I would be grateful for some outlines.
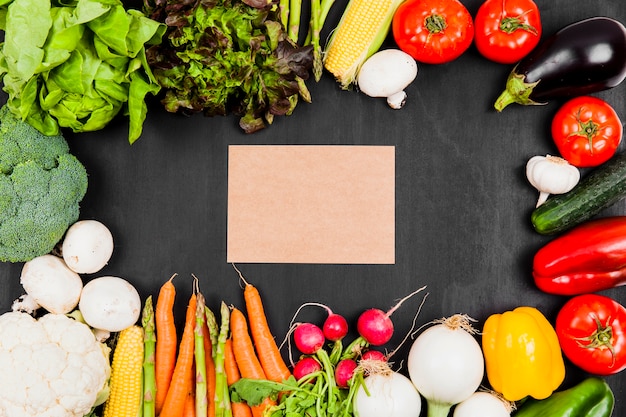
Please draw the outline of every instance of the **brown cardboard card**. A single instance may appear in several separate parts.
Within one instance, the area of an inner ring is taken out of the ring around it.
[[[390,146],[298,145],[233,145],[229,147],[228,180],[227,262],[244,263],[309,263],[332,264],[394,264],[395,257],[395,148]]]

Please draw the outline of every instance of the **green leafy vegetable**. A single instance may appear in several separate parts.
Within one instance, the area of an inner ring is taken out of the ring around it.
[[[247,133],[255,132],[272,123],[275,115],[291,115],[300,97],[306,101],[310,101],[310,95],[305,83],[313,63],[312,46],[300,47],[288,37],[280,20],[278,6],[271,0],[145,0],[145,13],[156,21],[165,22],[168,28],[161,44],[152,46],[147,51],[148,61],[157,80],[166,92],[162,102],[167,111],[188,114],[203,112],[206,116],[226,115],[231,112],[241,116],[239,125]]]
[[[0,51],[0,75],[4,84],[3,89],[9,96],[7,105],[14,114],[48,136],[58,135],[61,128],[69,128],[76,133],[103,129],[120,111],[129,116],[130,122],[128,139],[131,144],[140,137],[147,112],[145,98],[148,93],[156,94],[161,90],[146,61],[145,46],[160,42],[165,29],[163,25],[148,18],[137,10],[125,10],[120,0],[71,0],[62,4],[48,0],[13,0],[0,6],[0,28],[6,32]]]
[[[279,399],[278,404],[268,409],[267,414],[272,417],[307,417],[311,416],[324,417],[347,417],[352,415],[352,398],[363,381],[362,373],[356,373],[348,389],[341,389],[329,379],[335,377],[325,369],[310,374],[298,381],[293,376],[281,383],[267,380],[250,379],[242,378],[230,386],[231,401],[238,402],[245,402],[252,406],[261,404],[265,398]]]

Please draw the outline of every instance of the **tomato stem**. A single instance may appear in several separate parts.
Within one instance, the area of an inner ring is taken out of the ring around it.
[[[500,30],[508,34],[510,34],[518,30],[523,30],[536,34],[539,32],[531,25],[522,22],[521,15],[513,17],[506,17],[501,20],[500,25]]]
[[[594,314],[594,318],[596,325],[596,330],[588,336],[575,339],[580,347],[588,349],[598,349],[607,348],[611,353],[613,364],[615,361],[615,350],[613,344],[613,331],[612,326],[608,324],[609,319],[607,319],[607,325],[603,325],[598,318]]]
[[[581,107],[576,115],[576,119],[581,130],[572,133],[567,137],[574,136],[584,136],[588,139],[590,153],[593,154],[593,140],[598,133],[599,133],[600,125],[596,123],[591,119],[586,121],[582,121],[580,116],[583,109]]]
[[[430,34],[434,34],[442,32],[446,29],[447,25],[445,17],[437,14],[433,14],[425,17],[424,25]]]

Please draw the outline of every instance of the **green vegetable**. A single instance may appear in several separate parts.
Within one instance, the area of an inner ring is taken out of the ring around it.
[[[143,390],[142,413],[142,417],[155,417],[156,378],[155,373],[155,355],[156,343],[155,324],[153,303],[151,294],[146,299],[142,312],[141,321],[144,332],[144,352],[143,375]]]
[[[310,95],[305,83],[312,65],[312,46],[300,47],[290,40],[280,20],[278,5],[266,1],[236,0],[193,1],[181,0],[146,0],[145,13],[156,21],[167,22],[168,28],[161,44],[150,47],[147,52],[148,61],[157,80],[166,92],[162,102],[168,112],[188,114],[202,113],[208,116],[226,115],[231,112],[240,116],[239,125],[247,133],[255,132],[271,124],[276,115],[290,115],[294,110],[300,97],[310,102]]]
[[[315,355],[322,363],[322,369],[311,373],[297,380],[292,376],[287,380],[280,383],[268,380],[250,379],[242,378],[230,386],[230,393],[231,401],[239,402],[244,401],[251,406],[261,404],[265,398],[279,399],[277,404],[268,410],[268,416],[275,417],[317,416],[322,417],[347,417],[353,415],[353,397],[363,383],[363,371],[357,369],[346,390],[341,388],[336,384],[334,372],[336,368],[325,349],[320,349]],[[339,358],[342,354],[340,347],[335,357]],[[346,351],[346,357],[352,357]]]
[[[609,207],[626,196],[626,151],[614,157],[607,162],[596,168],[580,180],[577,186],[567,193],[553,196],[533,211],[531,215],[531,222],[538,233],[546,235],[563,232],[589,219],[604,209]]]
[[[612,415],[614,403],[614,396],[609,386],[603,379],[595,377],[589,377],[573,387],[566,390],[554,393],[549,397],[543,400],[527,399],[517,410],[514,417],[609,417]]]
[[[209,398],[207,377],[206,360],[207,354],[211,356],[211,352],[206,352],[205,348],[204,333],[203,329],[206,323],[205,314],[205,299],[202,293],[198,292],[196,295],[196,301],[197,303],[195,315],[194,340],[195,379],[195,407],[196,415],[201,416],[207,416]]]
[[[215,371],[215,392],[214,396],[215,408],[215,417],[232,417],[232,412],[229,399],[229,389],[224,368],[224,346],[228,337],[230,322],[230,309],[223,301],[220,306],[220,310],[221,318],[216,348],[214,357]]]
[[[62,136],[44,136],[32,126],[15,117],[5,104],[0,111],[0,261],[23,262],[51,252],[67,230],[79,218],[79,203],[86,194],[88,182],[86,170],[79,160],[70,153],[68,144]]]
[[[14,114],[32,125],[45,135],[58,135],[62,126],[76,132],[100,130],[121,112],[129,116],[130,124],[128,139],[131,144],[140,137],[147,110],[144,99],[148,93],[156,94],[161,88],[152,75],[145,56],[145,44],[159,43],[164,31],[164,26],[146,17],[138,10],[125,10],[120,0],[71,0],[63,3],[47,0],[10,0],[0,5],[0,29],[4,30],[4,41],[0,50],[0,76],[4,84],[3,89],[9,96],[7,104]]]

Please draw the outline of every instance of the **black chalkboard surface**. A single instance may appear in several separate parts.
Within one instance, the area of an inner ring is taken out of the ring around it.
[[[89,174],[89,188],[81,207],[81,218],[99,220],[111,228],[116,245],[111,262],[96,275],[115,275],[131,280],[143,297],[157,294],[159,286],[174,273],[178,274],[177,318],[182,321],[185,302],[191,290],[191,274],[197,275],[210,307],[217,308],[220,301],[242,307],[243,299],[238,273],[226,260],[228,145],[265,144],[391,145],[396,148],[395,209],[396,264],[384,265],[238,263],[239,271],[260,290],[271,327],[280,341],[287,332],[292,315],[305,302],[325,303],[354,323],[358,314],[367,307],[388,308],[399,298],[426,284],[428,295],[417,322],[421,324],[460,312],[472,316],[479,328],[487,317],[523,305],[535,306],[552,321],[567,298],[543,293],[535,287],[530,273],[533,254],[552,238],[535,233],[529,219],[538,195],[525,179],[524,167],[529,157],[557,152],[550,136],[550,121],[562,100],[531,108],[512,104],[499,114],[492,108],[512,67],[487,61],[472,47],[457,60],[443,65],[419,65],[418,77],[407,89],[408,101],[403,109],[391,110],[383,99],[374,99],[355,91],[342,91],[328,72],[317,82],[308,80],[312,103],[299,103],[291,117],[277,117],[271,126],[254,134],[243,134],[234,116],[208,118],[198,114],[190,117],[167,113],[156,99],[151,99],[142,137],[131,146],[127,141],[127,120],[120,117],[100,132],[66,135],[72,151],[85,165]],[[536,0],[542,14],[545,38],[567,24],[587,17],[605,15],[626,22],[626,4],[620,0]],[[19,278],[22,264],[0,264],[0,313],[10,310],[12,301],[22,293]],[[394,315],[397,332],[389,347],[397,345],[408,330],[420,302],[420,297],[408,301]],[[622,120],[626,120],[626,83],[597,95],[612,104]],[[626,416],[626,376],[618,375],[607,378],[616,396],[615,416]],[[568,363],[564,388],[579,381],[586,375]],[[626,204],[622,201],[599,215],[626,214]],[[626,289],[618,288],[603,292],[626,304]],[[337,2],[326,27],[333,27],[345,2]],[[474,16],[481,2],[477,0],[462,1]],[[406,352],[406,347],[397,354],[397,363]]]

